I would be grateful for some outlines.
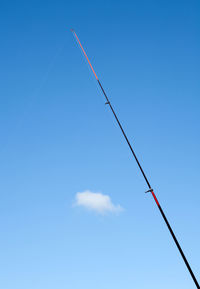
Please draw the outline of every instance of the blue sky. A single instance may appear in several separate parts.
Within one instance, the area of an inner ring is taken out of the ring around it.
[[[128,149],[96,83],[86,64],[70,31],[71,26],[75,29],[132,143],[148,177],[198,279],[200,281],[200,209],[200,190],[199,186],[200,160],[199,150],[200,142],[199,128],[200,118],[199,110],[200,38],[199,1],[188,0],[148,1],[6,1],[2,0],[0,6],[1,53],[0,120],[0,171],[1,175],[0,190],[0,289],[52,289],[56,288],[119,289],[145,288],[152,289],[180,288],[184,289],[195,288],[151,196],[144,194],[147,187]],[[118,214],[111,212],[103,215],[75,205],[76,194],[87,190],[109,196],[110,200],[114,206],[120,205],[123,210]]]

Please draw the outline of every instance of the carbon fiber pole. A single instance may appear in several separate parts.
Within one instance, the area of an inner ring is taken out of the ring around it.
[[[151,192],[152,195],[162,216],[175,243],[179,251],[188,270],[197,288],[200,289],[200,287],[194,274],[187,260],[179,243],[167,219],[164,213],[162,208],[159,203],[157,198],[152,188],[151,187],[149,180],[148,180],[140,163],[130,143],[126,134],[125,133],[123,128],[106,94],[94,70],[80,41],[76,33],[72,28],[71,30],[79,44],[88,62],[97,81],[104,95],[106,100],[106,104],[109,105],[110,108],[114,116],[115,120],[116,120],[121,131],[131,151],[132,155],[133,155],[142,174],[146,182],[149,189],[147,192]]]

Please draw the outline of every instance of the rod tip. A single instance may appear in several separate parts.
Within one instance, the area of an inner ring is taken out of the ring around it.
[[[74,32],[74,29],[72,28],[69,30],[72,32]]]

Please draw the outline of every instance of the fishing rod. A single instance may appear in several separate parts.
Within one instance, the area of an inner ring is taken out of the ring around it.
[[[172,237],[176,245],[191,276],[197,288],[200,289],[200,287],[194,274],[187,260],[179,243],[171,227],[163,210],[154,192],[146,175],[134,151],[123,128],[111,104],[108,97],[105,92],[98,77],[97,76],[86,53],[74,29],[71,29],[71,33],[72,32],[80,47],[89,65],[99,85],[104,96],[105,96],[106,102],[105,104],[109,106],[120,129],[130,149],[132,154],[135,159],[140,170],[145,180],[148,187],[148,190],[144,193],[151,193],[152,196],[157,206]]]

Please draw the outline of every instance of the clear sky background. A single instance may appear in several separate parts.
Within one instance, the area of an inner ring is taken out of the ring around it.
[[[150,195],[144,193],[147,187],[130,153],[95,81],[86,64],[70,31],[71,26],[75,29],[133,145],[146,173],[196,275],[200,281],[200,156],[199,152],[200,142],[199,126],[200,122],[200,80],[200,4],[199,0],[81,1],[17,1],[1,0],[0,9],[1,52],[0,57],[1,68],[0,105],[0,289],[7,289],[95,289],[140,289],[196,288]],[[124,208],[122,213],[101,215],[74,205],[76,193],[86,190],[109,195],[113,203]]]

